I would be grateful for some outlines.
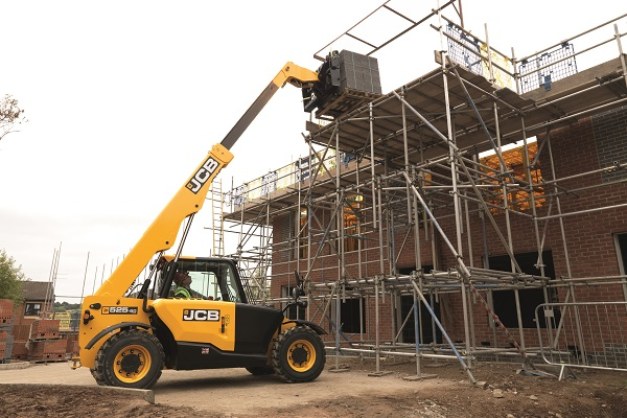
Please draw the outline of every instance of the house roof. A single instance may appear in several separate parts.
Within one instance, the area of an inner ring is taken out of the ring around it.
[[[25,300],[30,300],[45,301],[48,294],[48,299],[54,300],[54,289],[53,285],[49,282],[24,281],[22,284],[22,290]]]

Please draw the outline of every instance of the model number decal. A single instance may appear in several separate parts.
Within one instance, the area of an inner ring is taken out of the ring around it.
[[[183,321],[219,321],[220,315],[220,310],[196,309],[184,309],[183,314]]]
[[[110,306],[108,307],[106,306],[102,308],[102,314],[106,315],[109,314],[132,314],[134,315],[138,313],[138,309],[137,307],[125,306]]]
[[[189,181],[186,186],[190,191],[196,194],[212,175],[219,165],[217,161],[210,157],[206,161],[196,172]]]

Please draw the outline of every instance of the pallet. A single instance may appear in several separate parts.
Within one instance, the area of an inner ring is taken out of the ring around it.
[[[62,353],[56,353],[52,354],[46,354],[45,356],[41,357],[33,357],[29,356],[29,361],[32,363],[39,363],[56,362],[60,362],[67,361],[67,358],[65,353],[61,354]]]

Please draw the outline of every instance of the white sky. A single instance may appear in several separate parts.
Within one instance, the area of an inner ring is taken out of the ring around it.
[[[29,124],[0,141],[0,244],[31,280],[48,281],[54,249],[62,245],[56,293],[62,297],[80,296],[89,251],[86,292],[90,294],[98,265],[98,282],[104,264],[107,272],[131,247],[212,146],[220,141],[247,107],[288,60],[315,70],[319,64],[312,55],[381,4],[384,0],[334,1],[140,1],[49,1],[1,1],[2,60],[0,67],[0,95],[12,94],[26,111]],[[517,56],[528,55],[627,12],[624,0],[586,2],[529,0],[522,2],[464,0],[463,5],[466,28],[485,40],[484,24],[488,25],[490,45],[509,55],[513,46]],[[224,185],[241,184],[308,153],[301,135],[307,115],[303,113],[299,90],[289,86],[280,90],[232,150],[236,158],[221,175]],[[377,53],[384,94],[434,69],[433,51],[441,47],[436,32],[426,26]],[[195,224],[196,233],[183,253],[203,255],[211,250],[208,203]],[[438,4],[435,0],[399,0],[392,3],[403,10],[416,10],[412,17],[421,17]],[[450,7],[445,16],[454,17]],[[378,22],[380,31],[388,24]]]

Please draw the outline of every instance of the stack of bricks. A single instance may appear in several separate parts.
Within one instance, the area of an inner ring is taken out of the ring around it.
[[[78,342],[78,335],[77,331],[78,327],[78,321],[79,311],[67,311],[65,312],[56,312],[54,318],[59,319],[60,323],[59,329],[63,338],[66,339],[67,343],[66,351],[69,356],[77,355],[79,351]]]
[[[59,320],[52,320],[40,319],[33,322],[30,327],[30,331],[28,347],[28,357],[30,361],[38,362],[47,361],[63,361],[66,359],[67,345],[67,339],[63,338],[59,330]]]
[[[29,341],[31,323],[34,321],[32,320],[25,321],[27,320],[22,319],[22,321],[14,326],[12,331],[14,340],[14,344],[13,348],[12,357],[15,360],[28,360],[28,352],[27,345]]]
[[[66,337],[67,341],[66,352],[71,355],[78,355],[79,353],[78,334],[76,333],[68,333]]]
[[[13,345],[13,337],[12,333],[13,319],[13,301],[6,299],[0,299],[0,364],[9,361],[12,355]]]

